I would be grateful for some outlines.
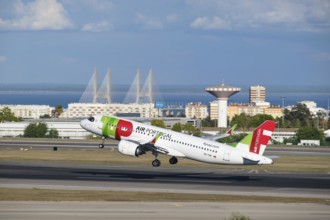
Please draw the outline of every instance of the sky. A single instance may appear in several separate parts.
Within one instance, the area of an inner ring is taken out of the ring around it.
[[[330,86],[330,0],[278,0],[274,1],[254,0],[121,0],[0,0],[0,84],[13,83],[29,84],[30,83],[88,84],[95,67],[98,71],[99,78],[103,78],[110,67],[112,75],[112,84],[130,84],[134,78],[139,67],[144,79],[152,67],[154,80],[159,85],[215,85],[223,82],[228,85],[299,85]]]

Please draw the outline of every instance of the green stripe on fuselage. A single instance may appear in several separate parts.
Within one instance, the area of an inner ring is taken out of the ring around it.
[[[109,137],[114,138],[116,134],[116,130],[119,120],[119,119],[108,116],[102,116],[101,120],[103,124],[102,129],[102,135],[105,137]]]

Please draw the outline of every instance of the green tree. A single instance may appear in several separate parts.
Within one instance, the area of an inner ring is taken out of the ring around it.
[[[47,124],[45,123],[30,123],[25,129],[24,133],[24,137],[38,137],[36,138],[42,137],[46,137],[47,129],[48,131]]]
[[[63,112],[63,106],[61,105],[57,105],[55,108],[55,117],[58,118]]]
[[[189,123],[187,123],[183,125],[182,130],[187,134],[200,137],[201,136],[201,132],[200,129],[196,128],[193,124]]]
[[[202,127],[216,127],[217,125],[217,120],[213,119],[215,120],[212,120],[209,115],[208,117],[207,117],[203,119],[202,120]]]
[[[274,120],[273,116],[266,114],[258,114],[256,115],[251,117],[251,118],[250,122],[249,127],[257,127],[263,123],[263,122],[267,120],[271,120],[274,121]]]
[[[315,127],[302,127],[297,131],[296,135],[299,141],[304,140],[322,140],[323,138],[323,134]]]
[[[46,118],[50,118],[52,117],[48,114],[43,114],[45,115],[41,115],[39,118],[41,119]]]
[[[294,145],[298,145],[299,141],[300,140],[296,137],[298,136],[292,136],[294,137],[285,138],[283,141],[284,144],[290,143]]]
[[[167,127],[165,126],[165,122],[162,120],[158,119],[154,119],[151,121],[151,125],[162,128],[163,128]]]
[[[179,121],[178,123],[175,123],[172,128],[173,131],[181,132],[182,130],[182,125]]]
[[[231,121],[231,124],[237,124],[237,128],[240,128],[244,130],[248,130],[251,126],[250,126],[252,118],[251,117],[251,116],[244,114],[246,113],[242,113],[239,115],[235,115]]]
[[[21,118],[16,117],[14,113],[12,113],[10,108],[9,107],[5,107],[1,109],[0,110],[0,124],[1,122],[10,121],[8,122],[15,121],[13,122],[21,121]]]
[[[312,122],[313,124],[313,119],[311,114],[309,110],[305,104],[298,103],[298,104],[291,109],[291,111],[287,109],[284,110],[284,118],[286,122],[286,126],[289,127],[306,127],[311,125]]]
[[[52,138],[58,138],[59,136],[58,130],[53,128],[49,130],[47,137]]]

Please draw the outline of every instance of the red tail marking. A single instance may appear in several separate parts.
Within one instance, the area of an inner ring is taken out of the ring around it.
[[[250,152],[257,154],[259,154],[260,150],[260,145],[267,145],[270,138],[270,136],[267,136],[263,134],[265,129],[266,130],[272,132],[275,130],[276,126],[276,122],[267,120],[268,121],[266,121],[254,130],[252,140],[250,147]]]

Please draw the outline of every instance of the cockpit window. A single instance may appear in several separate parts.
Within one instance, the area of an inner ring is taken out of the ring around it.
[[[94,122],[95,118],[94,120],[94,117],[91,117],[87,119],[90,120],[88,121]]]

